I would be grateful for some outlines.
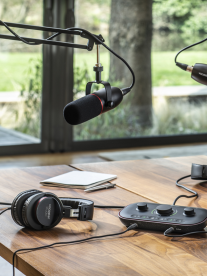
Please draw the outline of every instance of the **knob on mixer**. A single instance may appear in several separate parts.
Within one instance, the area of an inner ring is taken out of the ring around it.
[[[193,216],[195,214],[194,209],[195,208],[187,207],[185,208],[184,209],[184,215],[189,216]]]
[[[160,205],[156,207],[156,210],[158,214],[163,215],[168,215],[172,214],[173,210],[172,211],[172,206],[170,205]]]
[[[140,203],[138,203],[137,206],[138,210],[141,211],[147,211],[148,208],[146,203],[142,202]]]

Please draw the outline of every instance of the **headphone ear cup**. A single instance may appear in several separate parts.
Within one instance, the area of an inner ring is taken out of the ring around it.
[[[34,228],[29,224],[27,216],[28,215],[27,213],[28,213],[27,210],[30,204],[30,203],[35,196],[39,194],[43,194],[43,193],[39,191],[40,192],[33,195],[28,198],[27,199],[24,204],[22,208],[22,217],[25,227]],[[31,216],[33,215],[31,214],[29,214]]]
[[[34,194],[28,198],[27,199],[24,204],[22,208],[22,216],[23,222],[25,226],[35,230],[39,230],[50,229],[57,225],[61,220],[63,216],[63,207],[62,203],[57,196],[51,193],[46,193],[38,191],[38,193]],[[47,202],[49,201],[50,203]]]
[[[39,193],[41,191],[35,190],[28,190],[20,193],[15,197],[11,205],[11,214],[14,221],[16,223],[21,226],[25,227],[26,225],[24,223],[22,216],[22,209],[25,202],[28,198],[29,197],[32,195]]]

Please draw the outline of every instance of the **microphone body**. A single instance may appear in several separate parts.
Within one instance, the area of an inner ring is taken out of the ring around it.
[[[105,88],[99,90],[93,93],[74,101],[67,104],[64,109],[63,112],[64,117],[67,122],[72,125],[77,125],[85,122],[91,119],[96,117],[101,114],[113,109],[118,106],[121,102],[123,98],[123,94],[121,90],[119,88],[115,87],[111,87],[113,106],[111,107],[107,106],[106,96],[106,92]]]
[[[182,69],[183,70],[187,71],[191,73],[191,78],[198,82],[202,84],[207,85],[207,64],[197,63],[193,66],[189,66],[189,65],[177,62],[176,65]]]
[[[197,63],[193,66],[192,75],[191,73],[191,78],[198,82],[202,84],[207,85],[207,65],[205,64]]]

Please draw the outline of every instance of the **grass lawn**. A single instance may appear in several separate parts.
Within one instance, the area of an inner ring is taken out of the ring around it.
[[[153,86],[170,86],[193,85],[198,85],[198,83],[192,79],[190,73],[186,72],[182,70],[176,66],[174,60],[176,52],[152,52],[152,82]],[[207,64],[207,56],[205,51],[197,51],[199,52],[191,51],[187,51],[180,54],[177,61],[183,63],[190,65],[194,65],[196,63],[203,63]]]
[[[42,56],[38,53],[1,53],[0,56],[0,74],[1,78],[0,85],[0,91],[19,91],[21,88],[21,83],[24,82],[25,78],[24,76],[30,59],[32,58],[36,59]]]
[[[198,83],[192,80],[189,73],[183,71],[175,66],[174,59],[176,52],[152,52],[152,80],[153,86],[165,86],[188,85],[197,85]],[[27,68],[29,60],[32,58],[34,59],[42,57],[40,53],[0,53],[0,74],[1,78],[0,87],[0,91],[16,91],[20,90],[21,83],[25,81],[25,72]],[[96,58],[95,51],[91,53],[86,52],[75,54],[75,66],[82,67],[86,67],[87,65],[92,81],[94,77],[93,67],[96,62]],[[178,61],[191,65],[193,65],[197,62],[198,63],[207,63],[207,57],[206,52],[202,51],[194,52],[196,51],[189,51],[185,53],[182,53],[178,59]],[[105,52],[101,54],[101,62],[104,67],[104,71],[102,77],[103,80],[107,80],[109,71],[109,54]]]

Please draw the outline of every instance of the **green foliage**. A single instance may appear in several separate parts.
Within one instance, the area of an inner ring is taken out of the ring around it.
[[[75,140],[87,140],[102,139],[106,139],[126,137],[131,137],[136,120],[135,116],[131,117],[130,105],[124,101],[125,103],[122,102],[122,104],[113,110],[95,118],[83,124],[79,125],[73,127],[74,137]]]
[[[184,98],[180,98],[175,101],[170,102],[165,100],[155,109],[153,116],[153,127],[145,132],[148,135],[159,135],[182,134],[199,133],[203,133],[207,132],[207,122],[204,117],[207,116],[207,100],[203,101],[203,100],[198,104],[186,101]]]
[[[192,11],[192,15],[187,21],[186,20],[181,28],[182,32],[187,36],[187,35],[192,38],[192,35],[194,35],[199,32],[200,33],[207,33],[207,26],[206,21],[207,7],[205,3],[205,6],[202,7],[202,9],[195,9]]]
[[[76,99],[76,96],[79,92],[84,91],[85,91],[86,85],[91,80],[86,63],[80,67],[78,66],[74,68],[74,85],[73,90],[74,96]]]
[[[126,97],[120,105],[120,106],[111,111],[101,115],[83,124],[74,127],[74,140],[81,140],[106,139],[143,136],[150,135],[180,134],[191,133],[207,132],[207,122],[205,118],[207,117],[207,103],[205,102],[199,105],[194,104],[183,101],[181,97],[176,103],[165,101],[160,105],[155,105],[153,113],[153,123],[151,127],[144,127],[139,124],[138,116],[136,116],[136,111],[132,110],[132,108]],[[22,85],[21,94],[25,102],[24,116],[17,130],[36,137],[40,137],[41,108],[42,72],[42,63],[41,59],[31,59],[27,70],[24,75],[25,80]],[[79,98],[78,92],[85,91],[86,82],[91,79],[89,75],[87,64],[84,66],[74,68],[75,74],[76,72],[74,87],[74,96]],[[191,55],[191,53],[185,53],[185,59],[193,60],[199,58]],[[155,66],[159,67],[163,60],[167,60],[167,55],[160,59],[160,65],[158,60]],[[188,81],[190,80],[188,74],[184,72],[181,75],[178,69],[178,75],[179,73],[183,79],[185,75],[188,77]],[[203,54],[200,53],[200,58],[203,58]],[[167,68],[171,67],[167,62]],[[174,57],[174,52],[170,54]],[[168,74],[173,74],[169,70]],[[18,118],[19,111],[17,111],[17,116]],[[172,61],[171,57],[168,62]],[[165,74],[163,70],[162,75]]]
[[[41,104],[42,82],[42,60],[40,59],[30,59],[28,68],[25,73],[25,81],[22,83],[21,96],[24,100],[24,115],[23,119],[19,125],[16,129],[17,130],[35,137],[40,138],[41,111]],[[17,109],[17,120],[19,116],[19,111]]]
[[[174,59],[176,52],[153,52],[152,55],[152,80],[153,86],[157,87],[158,86],[171,86],[194,85],[198,85],[198,83],[193,80],[190,76],[190,74],[186,72],[181,70],[175,65],[174,60]],[[196,63],[203,63],[207,64],[207,59],[206,52],[202,51],[196,52],[195,50],[193,51],[188,51],[188,50],[182,53],[181,53],[178,59],[179,62],[187,63],[188,64],[193,65]],[[199,48],[199,46],[196,47]]]
[[[86,1],[82,0],[77,0],[79,1],[75,1],[76,8],[75,9],[75,15],[78,22],[78,24],[81,28],[81,26],[85,29],[95,32],[100,32],[100,30],[102,34],[105,38],[106,31],[105,33],[105,27],[107,30],[110,16],[110,6],[111,0],[90,0]]]
[[[93,4],[97,4],[101,6],[110,6],[111,2],[111,0],[88,0],[87,2],[93,5]]]
[[[74,140],[85,140],[108,139],[130,137],[150,136],[182,134],[199,133],[207,133],[207,123],[206,119],[207,113],[207,100],[200,102],[200,104],[191,103],[182,98],[178,98],[175,102],[167,101],[165,98],[162,103],[154,107],[152,119],[152,125],[144,127],[138,123],[138,116],[136,116],[136,112],[132,112],[131,107],[127,102],[123,103],[117,108],[109,112],[95,118],[83,124],[74,127]]]
[[[0,87],[0,91],[20,91],[22,87],[21,86],[22,83],[25,82],[25,70],[28,66],[30,58],[31,59],[35,60],[37,59],[41,59],[41,54],[39,53],[0,53],[0,72],[1,78]]]
[[[188,32],[206,32],[206,23],[205,25],[207,11],[206,7],[207,1],[205,0],[193,0],[189,1],[185,0],[154,0],[153,6],[154,28],[156,29],[168,31],[176,31],[181,32],[179,31]]]
[[[188,73],[179,70],[174,63],[174,59],[176,52],[170,51],[172,52],[152,52],[152,66],[153,86],[163,86],[186,85],[198,85],[195,81],[191,79]],[[36,60],[41,58],[41,55],[35,53],[25,54],[10,53],[4,60],[3,54],[0,54],[0,60],[1,64],[0,69],[0,75],[2,76],[0,84],[0,91],[17,91],[22,89],[20,83],[25,82],[25,73],[22,69],[28,64],[30,59]],[[85,91],[85,86],[88,81],[94,80],[95,76],[92,68],[95,62],[95,53],[79,53],[75,54],[74,83],[74,93],[76,94],[80,91]],[[179,56],[179,61],[193,65],[197,62],[203,63],[207,63],[206,51],[200,51],[200,46],[196,46],[193,51],[186,51]],[[106,80],[109,78],[109,57],[108,53],[101,53],[102,63],[104,67],[103,75],[103,79]],[[115,87],[116,83],[112,83]]]

